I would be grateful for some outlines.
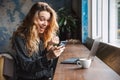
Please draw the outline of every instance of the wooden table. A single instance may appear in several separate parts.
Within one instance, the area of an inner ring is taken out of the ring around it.
[[[87,57],[90,51],[83,45],[81,44],[82,45],[78,44],[68,44],[66,47],[66,48],[62,55],[59,57],[55,72],[53,79],[54,80],[120,80],[120,76],[114,71],[103,62],[97,57],[95,57],[90,67],[91,68],[86,69],[82,69],[78,68],[79,67],[75,64],[61,64],[60,62],[66,59],[73,57]]]

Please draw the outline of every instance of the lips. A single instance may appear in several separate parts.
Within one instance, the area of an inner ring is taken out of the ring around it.
[[[40,31],[44,31],[46,29],[40,29]]]
[[[44,27],[40,27],[38,28],[39,32],[39,33],[43,33],[45,30],[45,28]]]

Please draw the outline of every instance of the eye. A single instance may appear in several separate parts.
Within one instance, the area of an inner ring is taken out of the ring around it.
[[[38,18],[41,20],[39,21],[45,21],[45,18],[43,17]]]
[[[51,19],[46,20],[49,22],[50,22]]]

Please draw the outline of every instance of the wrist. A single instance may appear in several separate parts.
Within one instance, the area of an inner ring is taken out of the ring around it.
[[[49,53],[48,52],[46,56],[48,60],[51,60],[51,58]]]
[[[55,53],[50,52],[49,53],[48,52],[46,56],[48,60],[50,60],[57,57],[53,54]]]

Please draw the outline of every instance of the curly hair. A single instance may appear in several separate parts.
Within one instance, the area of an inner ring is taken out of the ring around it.
[[[46,3],[44,2],[37,2],[37,3],[32,6],[32,7],[23,21],[17,29],[13,34],[13,36],[19,35],[26,39],[26,44],[25,44],[28,51],[29,49],[30,54],[34,53],[34,52],[38,51],[38,47],[39,47],[38,45],[39,41],[39,37],[37,32],[36,25],[38,22],[35,22],[34,20],[39,18],[39,12],[44,11],[45,11],[49,12],[51,17],[50,18],[50,24],[45,31],[43,35],[44,43],[44,45],[45,49],[48,45],[48,42],[51,40],[54,35],[56,35],[57,32],[59,27],[58,26],[57,19],[57,15],[55,11]]]

